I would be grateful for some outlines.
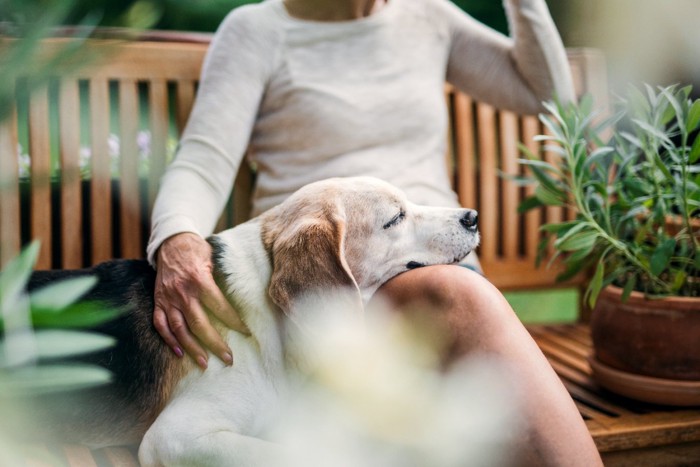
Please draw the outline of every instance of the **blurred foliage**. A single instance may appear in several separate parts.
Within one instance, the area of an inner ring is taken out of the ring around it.
[[[126,0],[120,1],[94,0],[0,0],[0,36],[19,37],[23,39],[10,44],[0,42],[0,120],[6,117],[14,97],[14,76],[29,76],[29,89],[43,85],[50,75],[69,71],[69,67],[85,60],[69,60],[79,52],[82,41],[96,27],[123,27],[139,29],[187,30],[213,32],[230,10],[245,4],[256,3],[261,0]],[[455,4],[480,21],[504,33],[509,32],[502,2],[490,0],[452,0]],[[61,25],[78,25],[75,41],[67,45],[64,53],[58,54],[49,60],[37,60],[41,39],[51,34],[54,28]],[[563,9],[552,2],[557,11]]]
[[[502,1],[486,0],[451,0],[458,6],[476,19],[493,28],[505,34],[508,34],[508,26]]]
[[[27,456],[40,461],[41,465],[64,465],[51,452],[33,454],[20,440],[35,439],[37,429],[46,424],[43,413],[37,409],[34,397],[45,398],[51,393],[64,393],[108,383],[113,375],[104,367],[72,360],[82,355],[107,349],[116,343],[112,337],[78,328],[83,328],[108,321],[120,312],[98,303],[78,303],[79,299],[95,285],[97,279],[91,275],[57,281],[27,294],[26,288],[38,256],[39,244],[35,242],[27,247],[0,272],[0,412],[2,419],[0,426],[0,465],[27,465]]]
[[[73,71],[96,57],[89,56],[83,47],[84,39],[90,35],[96,26],[120,26],[138,29],[152,28],[162,16],[162,10],[159,3],[153,1],[113,2],[86,0],[0,0],[0,121],[9,116],[15,97],[15,77],[23,77],[27,92],[46,84],[52,77]],[[73,31],[62,35],[74,39],[66,42],[55,54],[48,56],[41,51],[41,41],[54,33],[56,28],[63,25],[77,26]],[[2,40],[10,37],[15,40]]]
[[[83,21],[86,17],[99,18],[99,25],[113,27],[133,27],[171,30],[214,31],[227,13],[238,6],[251,3],[257,3],[261,0],[128,0],[118,1],[92,0],[73,0],[71,10],[60,24],[77,24]],[[482,22],[504,33],[508,30],[502,2],[490,0],[452,0],[455,4]],[[26,17],[33,17],[50,9],[56,4],[65,2],[53,0],[0,0],[0,21],[8,21],[10,16],[24,15]]]
[[[9,115],[15,96],[15,76],[22,76],[28,78],[27,85],[29,89],[43,85],[51,74],[55,74],[60,69],[62,64],[71,62],[70,57],[74,57],[80,47],[82,37],[67,44],[62,52],[47,60],[39,60],[41,40],[47,36],[54,27],[67,21],[74,7],[73,0],[55,0],[45,5],[40,2],[23,2],[15,0],[0,0],[0,36],[21,37],[21,40],[7,41],[0,41],[0,121]],[[97,22],[95,16],[85,15],[76,23],[85,26],[82,34],[88,33],[93,25]]]
[[[26,288],[38,255],[39,245],[36,241],[23,250],[19,256],[9,263],[0,275],[0,402],[14,397],[80,388],[104,383],[110,381],[110,373],[101,367],[83,363],[64,363],[64,359],[83,354],[102,350],[113,345],[114,341],[111,337],[84,330],[69,329],[93,326],[115,318],[120,312],[98,303],[80,302],[77,301],[96,284],[96,277],[85,276],[57,281],[28,294]]]

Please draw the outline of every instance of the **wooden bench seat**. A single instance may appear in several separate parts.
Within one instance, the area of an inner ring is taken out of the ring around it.
[[[86,51],[93,61],[29,94],[25,92],[22,77],[17,78],[16,111],[0,127],[0,266],[4,264],[32,239],[40,239],[43,246],[38,268],[77,268],[115,257],[143,257],[148,231],[149,215],[159,180],[172,154],[172,148],[191,108],[209,36],[152,33],[137,41],[91,40]],[[543,149],[531,137],[545,132],[537,118],[500,111],[447,87],[446,92],[451,120],[447,161],[453,173],[454,184],[463,205],[479,209],[483,242],[479,254],[487,276],[503,290],[552,287],[558,269],[535,269],[534,260],[542,223],[566,219],[574,214],[562,208],[549,208],[519,216],[517,206],[530,192],[503,179],[498,173],[519,174],[517,142],[522,141],[536,152]],[[528,328],[573,396],[601,452],[610,465],[677,465],[700,464],[700,410],[676,410],[633,402],[601,390],[592,382],[586,358],[590,351],[590,337],[585,323],[567,325],[535,326]],[[90,451],[81,446],[33,446],[37,453],[35,465],[46,465],[47,455],[64,460],[69,465],[137,465],[134,447]],[[592,93],[600,105],[606,104],[607,93],[604,61],[596,50],[581,49],[568,52],[577,90]],[[222,229],[245,220],[249,212],[249,197],[253,175],[246,165],[238,175],[234,193],[218,226]],[[50,56],[62,45],[62,39],[48,40],[42,52]],[[81,166],[81,154],[90,153],[90,166]],[[145,139],[149,147],[140,147]]]

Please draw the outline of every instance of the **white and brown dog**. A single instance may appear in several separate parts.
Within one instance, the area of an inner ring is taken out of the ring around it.
[[[305,186],[277,207],[246,223],[210,237],[216,279],[250,331],[250,336],[234,332],[215,322],[234,354],[235,364],[228,368],[212,357],[209,368],[203,372],[186,359],[179,359],[168,350],[152,326],[154,271],[143,261],[114,260],[86,270],[37,272],[33,277],[30,289],[64,277],[94,273],[100,281],[85,299],[102,301],[128,310],[121,318],[103,327],[103,331],[118,337],[117,345],[95,359],[115,373],[114,384],[89,391],[56,418],[56,427],[77,440],[95,445],[135,443],[142,440],[138,456],[144,465],[273,465],[276,452],[260,436],[277,411],[288,384],[288,370],[295,366],[292,335],[307,325],[307,309],[348,310],[335,301],[349,297],[359,315],[372,294],[386,281],[407,270],[423,266],[459,262],[478,245],[477,216],[474,210],[418,206],[409,202],[401,191],[382,181],[366,177],[330,179]]]

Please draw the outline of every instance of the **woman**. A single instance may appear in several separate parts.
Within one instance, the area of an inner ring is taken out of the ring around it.
[[[536,113],[555,92],[563,101],[574,98],[564,49],[543,0],[507,0],[506,7],[513,39],[500,35],[472,19],[446,0],[272,0],[234,10],[220,26],[206,59],[198,96],[175,160],[164,176],[153,214],[153,231],[147,254],[158,272],[154,326],[177,355],[188,354],[206,369],[208,349],[229,365],[234,357],[206,318],[205,308],[234,329],[241,329],[240,321],[212,280],[209,248],[203,238],[210,234],[227,198],[246,149],[250,146],[258,171],[252,214],[268,210],[304,184],[331,176],[374,175],[401,187],[415,203],[447,206],[458,204],[451,190],[443,158],[447,120],[443,91],[445,79],[481,101],[523,113]],[[432,266],[406,272],[391,280],[379,291],[400,307],[428,302],[434,310],[432,318],[445,326],[452,356],[483,353],[501,356],[525,390],[526,438],[520,440],[520,459],[532,465],[596,465],[601,462],[590,435],[567,392],[502,295],[476,272],[456,266]]]

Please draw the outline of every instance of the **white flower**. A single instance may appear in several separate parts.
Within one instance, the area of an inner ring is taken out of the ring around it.
[[[24,153],[23,148],[19,142],[17,145],[17,153],[18,171],[20,178],[26,178],[30,176],[31,159],[28,154]]]

